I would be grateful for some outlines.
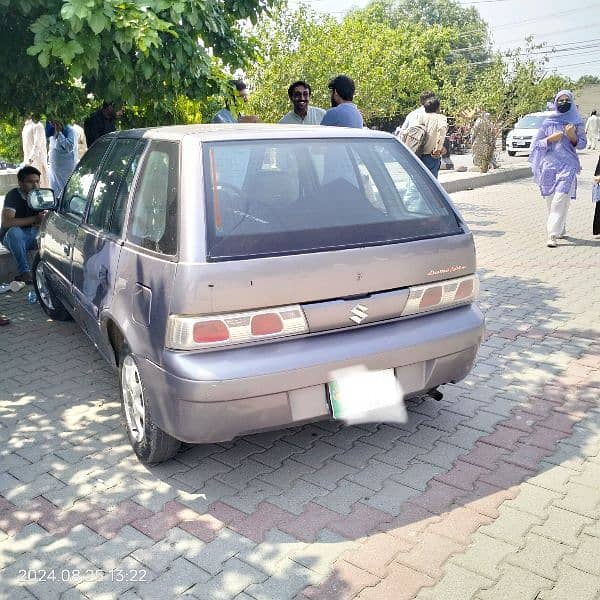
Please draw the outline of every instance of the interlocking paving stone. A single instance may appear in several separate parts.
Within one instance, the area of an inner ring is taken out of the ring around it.
[[[480,589],[491,585],[492,581],[476,573],[464,569],[457,565],[449,565],[434,591],[423,588],[416,598],[420,600],[436,600],[440,599],[449,600],[470,600],[474,598],[476,594]]]
[[[316,541],[294,552],[290,557],[293,561],[323,575],[329,574],[331,564],[342,554],[356,546],[355,542],[345,540],[334,534],[324,529]]]
[[[597,245],[589,241],[589,206],[581,201],[570,205],[569,236],[555,251],[544,248],[544,206],[530,180],[454,195],[476,237],[481,283],[480,307],[487,313],[487,333],[472,374],[456,385],[442,386],[443,401],[407,400],[408,422],[399,424],[346,426],[336,420],[248,436],[230,442],[184,448],[173,461],[153,467],[142,466],[133,455],[121,424],[116,377],[73,323],[52,322],[17,295],[3,295],[3,311],[13,318],[1,337],[10,344],[10,356],[1,346],[0,424],[0,563],[11,577],[23,565],[103,568],[146,567],[132,556],[151,562],[150,581],[141,586],[105,580],[87,584],[11,590],[10,599],[37,595],[47,600],[62,595],[62,600],[81,597],[130,599],[184,594],[191,598],[207,593],[244,600],[293,598],[470,599],[536,597],[540,600],[598,597],[598,481],[600,477],[600,330],[597,322],[599,290]],[[318,573],[289,558],[314,546]],[[584,170],[590,171],[596,158],[583,152]],[[37,365],[35,373],[23,368],[24,357]],[[581,194],[589,192],[589,180],[580,177]],[[350,548],[337,555],[335,549],[346,544]],[[430,576],[421,570],[429,558]]]
[[[293,561],[288,558],[284,558],[270,577],[263,582],[249,585],[246,589],[247,599],[253,598],[257,600],[291,600],[296,597],[303,589],[316,584],[323,579],[324,576]],[[243,600],[239,595],[235,600]]]
[[[600,555],[600,539],[597,537],[583,535],[579,541],[576,551],[565,558],[564,563],[580,570],[600,577],[600,562],[598,558]]]
[[[505,565],[502,570],[502,573],[498,581],[494,583],[487,589],[475,595],[477,600],[505,600],[509,598],[512,600],[532,600],[539,596],[541,590],[552,588],[553,582],[530,572],[511,565]]]
[[[579,570],[568,565],[561,565],[557,573],[557,582],[551,590],[541,592],[538,600],[562,600],[570,598],[575,598],[578,600],[596,600],[600,591],[600,577]]]
[[[552,506],[548,509],[548,517],[542,525],[533,527],[530,531],[568,545],[575,547],[580,543],[579,535],[584,526],[592,523],[591,519],[563,509]]]
[[[217,573],[222,569],[222,565],[225,561],[241,552],[246,551],[254,547],[256,544],[247,538],[236,533],[228,529],[222,529],[217,535],[215,539],[207,544],[202,546],[198,551],[190,551],[186,556],[187,559],[208,573],[213,575]]]
[[[296,538],[280,531],[276,529],[271,529],[265,537],[265,540],[254,547],[243,551],[238,554],[238,558],[270,575],[274,575],[286,570],[280,567],[281,563],[288,560],[290,555],[308,546],[305,542],[298,542]]]
[[[491,580],[497,580],[500,574],[499,567],[509,555],[514,554],[520,547],[487,535],[479,531],[472,536],[470,545],[468,546],[463,554],[457,554],[449,560],[449,564],[456,564],[476,573],[478,573]]]
[[[223,570],[206,582],[195,585],[190,592],[202,600],[228,600],[234,598],[241,592],[248,587],[254,584],[264,581],[267,577],[263,572],[256,569],[233,556],[223,564]]]
[[[507,557],[507,562],[551,580],[555,580],[557,575],[557,566],[564,556],[573,552],[571,548],[560,542],[531,533],[526,536],[521,548],[514,554]]]

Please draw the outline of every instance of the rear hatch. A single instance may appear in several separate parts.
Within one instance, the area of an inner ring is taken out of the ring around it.
[[[179,263],[175,289],[182,291],[173,298],[172,313],[191,315],[214,315],[301,304],[310,333],[401,317],[409,297],[409,287],[455,278],[459,283],[440,294],[454,293],[462,278],[475,272],[475,252],[472,236],[445,196],[413,156],[396,139],[379,137],[282,140],[227,141],[203,144],[206,209],[206,263]]]

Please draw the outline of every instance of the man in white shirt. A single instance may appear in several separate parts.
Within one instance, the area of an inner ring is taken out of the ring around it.
[[[425,100],[424,107],[425,114],[422,118],[421,122],[425,125],[426,131],[425,140],[423,144],[422,151],[419,157],[432,174],[437,178],[441,162],[441,157],[444,151],[444,140],[448,126],[446,117],[439,113],[440,107],[440,102],[435,96]]]
[[[600,134],[600,117],[597,116],[597,111],[593,110],[590,116],[587,120],[585,126],[585,131],[587,136],[588,142],[587,149],[597,150],[599,132]]]
[[[435,93],[431,91],[425,91],[421,93],[420,98],[421,106],[420,106],[409,113],[406,117],[402,125],[397,128],[394,133],[398,137],[400,137],[401,133],[407,130],[410,126],[414,125],[419,122],[419,118],[425,115],[425,110],[424,105],[427,100],[431,98],[435,97]]]
[[[48,178],[48,158],[45,131],[44,127],[40,121],[39,116],[32,113],[26,122],[22,132],[24,160],[25,165],[30,165],[35,167],[40,173],[40,187],[48,187],[49,183]]]
[[[284,115],[279,122],[281,124],[296,124],[319,125],[325,113],[324,109],[310,106],[311,87],[306,81],[296,81],[289,86],[288,91],[289,98],[293,106],[293,110]]]

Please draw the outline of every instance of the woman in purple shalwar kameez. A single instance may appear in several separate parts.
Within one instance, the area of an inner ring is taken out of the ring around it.
[[[557,238],[564,237],[566,230],[566,221],[570,201],[576,197],[577,175],[582,169],[575,149],[584,149],[587,144],[583,120],[578,113],[572,92],[562,89],[555,97],[554,104],[555,110],[542,124],[533,143],[529,160],[531,164],[534,178],[547,204],[548,211],[547,228],[547,247],[557,247]]]

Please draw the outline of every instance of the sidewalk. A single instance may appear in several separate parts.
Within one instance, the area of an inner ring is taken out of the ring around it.
[[[527,156],[510,157],[504,152],[498,153],[499,168],[491,170],[484,174],[473,170],[472,155],[452,155],[452,160],[455,166],[454,170],[440,170],[438,179],[448,193],[454,193],[524,178],[531,177],[531,171]],[[468,171],[462,172],[455,171],[460,166],[466,167]]]

